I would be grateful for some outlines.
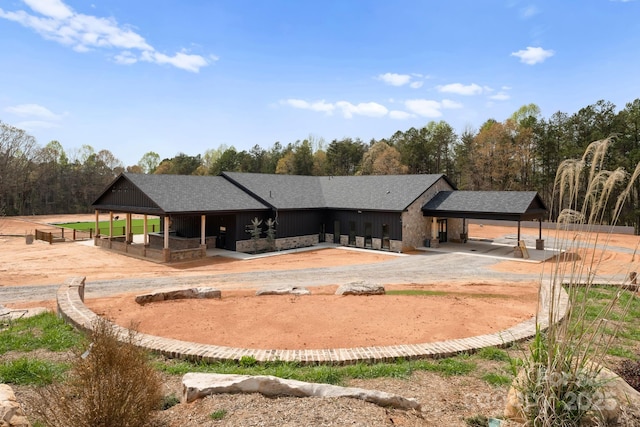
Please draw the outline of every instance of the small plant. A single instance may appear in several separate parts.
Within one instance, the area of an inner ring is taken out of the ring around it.
[[[221,420],[227,415],[227,411],[224,409],[219,409],[210,414],[209,418],[210,417],[213,420]]]
[[[160,407],[161,410],[165,410],[169,409],[174,406],[178,405],[180,403],[180,399],[174,394],[176,393],[170,393],[172,394],[163,396],[162,401]]]
[[[243,367],[251,367],[256,366],[258,362],[257,361],[254,356],[242,356],[240,360],[239,361],[239,365]]]
[[[160,377],[150,364],[146,353],[135,345],[135,333],[130,331],[128,336],[121,337],[113,325],[101,318],[93,324],[91,338],[92,343],[84,353],[78,356],[67,381],[37,390],[39,397],[33,406],[34,412],[45,425],[50,426],[140,427],[150,425],[152,420],[150,413],[160,407],[162,398]]]
[[[266,233],[266,237],[268,248],[273,251],[275,250],[275,241],[276,231],[275,227],[276,225],[276,221],[270,218],[269,217],[265,223],[267,227]]]
[[[489,424],[489,420],[486,416],[482,415],[473,415],[475,416],[469,417],[464,419],[467,426],[472,427],[487,427]]]
[[[262,220],[255,217],[251,222],[246,228],[246,232],[250,234],[253,241],[254,247],[254,253],[257,253],[258,251],[260,237],[262,233],[262,227],[261,229]]]

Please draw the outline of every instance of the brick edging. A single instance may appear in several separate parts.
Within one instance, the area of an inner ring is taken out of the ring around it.
[[[208,362],[227,360],[239,361],[243,356],[251,356],[259,362],[278,361],[298,362],[302,364],[317,364],[324,363],[340,365],[353,364],[359,362],[390,362],[399,358],[410,359],[449,357],[461,353],[472,353],[482,348],[495,346],[500,347],[532,337],[536,332],[535,316],[497,333],[430,343],[368,347],[299,350],[263,349],[247,349],[196,343],[140,333],[136,333],[136,344],[150,351],[167,357]],[[99,316],[88,308],[84,303],[85,277],[74,277],[67,280],[57,291],[57,303],[58,315],[76,327],[84,331],[90,331],[93,323]],[[540,318],[539,326],[543,329],[548,328],[547,313],[549,301],[548,292],[541,292],[539,308]],[[558,310],[557,320],[563,320],[568,306],[568,294],[562,289],[562,294],[557,296],[557,304],[553,304]],[[113,324],[113,326],[124,340],[131,332],[126,328]],[[548,283],[543,289],[551,289]]]

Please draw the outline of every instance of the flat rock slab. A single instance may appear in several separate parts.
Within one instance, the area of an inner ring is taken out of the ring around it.
[[[30,427],[30,424],[21,406],[16,399],[13,389],[8,384],[0,384],[0,426],[17,427]]]
[[[295,286],[274,286],[270,287],[266,287],[256,290],[256,296],[269,295],[285,295],[289,294],[296,295],[310,295],[311,293],[307,288]]]
[[[273,376],[258,376],[223,374],[188,373],[183,376],[183,402],[189,403],[212,394],[235,393],[260,393],[266,396],[322,397],[348,397],[363,400],[380,406],[407,409],[421,410],[421,405],[417,400],[375,390],[369,390],[358,388],[337,386],[328,384],[310,383],[294,380],[284,379]]]
[[[336,295],[381,295],[385,294],[385,290],[384,286],[377,284],[368,283],[363,281],[353,282],[341,285],[335,292]]]
[[[197,287],[193,288],[180,288],[156,290],[148,294],[139,295],[135,297],[135,301],[139,304],[143,304],[160,301],[182,299],[217,299],[221,298],[221,291],[217,289],[209,287]]]

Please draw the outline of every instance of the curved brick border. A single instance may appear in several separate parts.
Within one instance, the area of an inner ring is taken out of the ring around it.
[[[273,350],[237,348],[195,343],[140,333],[136,334],[138,345],[151,351],[169,357],[210,362],[222,360],[239,360],[244,356],[254,357],[258,362],[277,361],[294,361],[304,364],[328,363],[333,364],[351,364],[359,362],[389,362],[399,358],[410,359],[444,357],[466,352],[470,353],[482,348],[494,346],[501,347],[513,342],[526,339],[534,335],[536,330],[535,318],[531,318],[509,328],[496,333],[438,342],[420,344],[385,346],[326,349],[294,350]],[[57,290],[57,302],[58,314],[68,322],[85,331],[91,330],[91,325],[99,317],[84,304],[85,277],[75,277],[69,279]],[[549,305],[549,288],[547,284],[541,293],[539,308],[540,318],[540,326],[543,330],[548,327],[547,312]],[[557,308],[558,320],[564,317],[568,304],[568,295],[562,290]],[[129,330],[114,324],[113,326],[123,338],[129,336]]]

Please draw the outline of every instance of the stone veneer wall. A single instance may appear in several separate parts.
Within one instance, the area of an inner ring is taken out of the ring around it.
[[[173,250],[192,249],[200,248],[200,238],[187,238],[171,236],[169,238],[169,248]],[[149,234],[149,245],[154,247],[163,248],[164,246],[164,236],[160,234]],[[215,236],[205,237],[207,248],[215,248]]]
[[[312,350],[248,349],[194,343],[140,333],[136,334],[138,346],[167,357],[210,362],[225,360],[239,361],[243,356],[251,356],[259,362],[280,361],[298,362],[302,364],[315,364],[322,363],[342,365],[364,362],[392,362],[400,358],[411,359],[447,357],[462,353],[470,353],[482,348],[494,346],[503,347],[513,342],[520,341],[535,335],[536,329],[535,316],[505,330],[490,334],[466,338],[421,344],[329,349]],[[57,313],[67,322],[84,331],[90,331],[98,316],[84,304],[85,277],[74,277],[67,280],[57,291]],[[546,313],[549,309],[548,303],[551,299],[547,285],[541,299],[539,327],[544,330],[549,326]],[[555,307],[562,315],[557,317],[563,319],[568,305],[568,297],[565,291],[561,289],[560,302]],[[129,331],[121,326],[112,325],[123,341],[129,337]]]
[[[97,237],[93,240],[95,245],[108,249],[160,262],[164,262],[186,260],[202,258],[206,256],[206,251],[199,246],[191,249],[175,250],[169,250],[167,254],[163,249],[153,248],[147,247],[141,244],[127,244],[123,241],[104,239]]]
[[[441,179],[426,191],[408,207],[407,211],[403,212],[401,217],[402,223],[402,250],[410,250],[424,245],[424,240],[431,237],[432,218],[423,216],[422,209],[426,202],[432,198],[440,191],[447,191],[452,189],[447,182]]]
[[[279,238],[275,239],[275,249],[276,251],[306,247],[317,245],[319,242],[319,234],[312,234],[314,235],[294,236],[295,237]],[[242,240],[236,242],[236,252],[253,253],[256,249],[256,244],[254,240]],[[257,243],[257,251],[259,252],[266,251],[268,247],[266,238],[260,238]]]

